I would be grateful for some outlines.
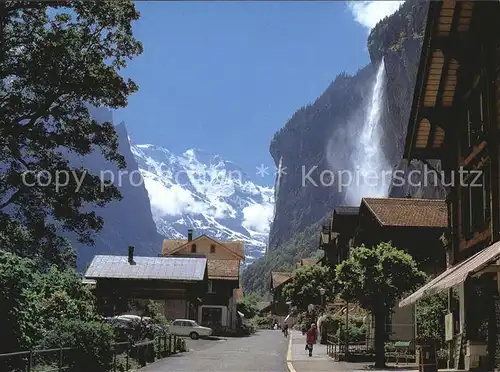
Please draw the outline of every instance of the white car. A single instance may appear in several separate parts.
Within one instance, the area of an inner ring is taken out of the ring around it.
[[[176,319],[168,329],[169,333],[176,335],[183,336],[188,336],[193,339],[197,339],[200,337],[208,337],[212,335],[213,331],[211,328],[200,326],[196,321],[185,319]]]

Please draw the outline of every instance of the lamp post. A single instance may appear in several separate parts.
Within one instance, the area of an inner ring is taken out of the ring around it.
[[[320,330],[321,334],[321,344],[326,344],[327,342],[327,334],[326,329],[323,325]],[[324,305],[324,297],[326,290],[323,288],[319,288],[319,292],[321,297],[321,307],[323,312],[325,312]]]
[[[321,307],[325,306],[324,305],[324,297],[326,290],[323,288],[319,288],[319,292],[321,297]]]

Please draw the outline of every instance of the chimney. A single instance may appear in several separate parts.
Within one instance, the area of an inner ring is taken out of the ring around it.
[[[193,235],[193,229],[188,229],[188,242],[192,241]]]
[[[135,263],[134,262],[134,246],[129,246],[128,249],[128,262],[131,264]]]

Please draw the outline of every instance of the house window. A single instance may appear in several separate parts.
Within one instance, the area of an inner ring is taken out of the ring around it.
[[[210,253],[215,253],[215,245],[212,244],[210,247]]]
[[[468,110],[467,111],[467,118],[468,142],[469,152],[486,138],[487,130],[488,129],[486,124],[485,117],[486,108],[483,89],[484,89],[484,79],[481,80],[471,93],[470,97],[467,103]]]
[[[467,181],[467,186],[461,187],[462,217],[462,234],[464,238],[471,239],[474,233],[484,231],[488,226],[490,219],[490,204],[491,200],[490,189],[490,175],[489,166],[486,166],[482,171],[481,177],[475,180],[476,176],[474,173]]]
[[[208,283],[208,293],[215,293],[215,288],[214,284],[212,280],[209,280]]]
[[[191,252],[194,253],[196,253],[197,249],[196,244],[192,244],[191,248]]]

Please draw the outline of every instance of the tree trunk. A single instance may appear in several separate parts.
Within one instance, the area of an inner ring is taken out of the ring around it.
[[[381,368],[385,367],[385,341],[386,337],[385,326],[386,315],[384,311],[378,311],[374,314],[375,320],[375,368]]]

